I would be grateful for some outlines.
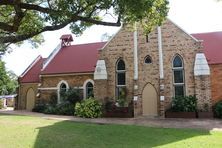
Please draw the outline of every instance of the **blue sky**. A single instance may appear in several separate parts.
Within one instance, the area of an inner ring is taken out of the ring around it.
[[[170,0],[170,10],[168,16],[171,20],[182,28],[189,33],[206,32],[222,31],[222,2],[218,2],[217,0]],[[19,76],[27,67],[38,55],[42,55],[43,57],[47,57],[51,52],[55,48],[59,42],[59,39],[62,34],[71,34],[67,26],[66,28],[56,31],[43,33],[45,41],[38,49],[33,49],[30,45],[26,44],[19,47],[13,47],[13,51],[9,54],[7,54],[2,58],[6,63],[7,69],[14,71]],[[104,33],[113,34],[120,28],[115,27],[98,26],[95,25],[85,31],[83,35],[79,37],[74,37],[74,44],[84,43],[95,42],[101,41],[101,37]]]

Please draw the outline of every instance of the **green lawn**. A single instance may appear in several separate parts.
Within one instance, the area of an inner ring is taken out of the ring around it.
[[[198,130],[184,129],[175,129],[153,128],[138,126],[114,125],[102,125],[92,124],[78,123],[66,121],[48,120],[36,117],[19,116],[5,115],[0,115],[0,148],[27,148],[31,147],[38,148],[69,148],[77,147],[86,148],[90,147],[94,148],[98,148],[102,147],[107,148],[112,147],[116,148],[117,147],[126,148],[131,147],[133,148],[142,147],[146,148],[151,147],[177,147],[181,148],[186,147],[202,148],[205,147],[214,147],[222,148],[222,132],[211,132]]]

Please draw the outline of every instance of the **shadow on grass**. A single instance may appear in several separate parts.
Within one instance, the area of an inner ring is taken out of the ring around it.
[[[86,147],[98,147],[98,148],[102,147],[107,148],[112,147],[130,147],[134,148],[137,147],[151,147],[160,146],[176,142],[190,138],[198,136],[208,135],[211,134],[207,131],[196,130],[190,129],[175,129],[153,128],[140,126],[118,125],[103,125],[93,124],[79,123],[68,121],[61,121],[63,122],[58,122],[50,126],[42,127],[39,128],[39,132],[34,145],[35,148],[41,148],[50,147],[57,148]]]

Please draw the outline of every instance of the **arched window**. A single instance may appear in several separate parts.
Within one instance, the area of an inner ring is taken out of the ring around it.
[[[153,63],[152,62],[152,60],[150,56],[149,55],[145,57],[145,61],[143,61],[147,64]]]
[[[86,85],[86,98],[94,97],[93,86],[94,85],[90,82],[89,81]]]
[[[64,92],[67,91],[67,87],[65,83],[61,83],[60,86],[60,92]]]
[[[61,94],[65,92],[69,89],[68,83],[65,81],[63,80],[59,82],[57,86],[58,99],[58,103],[61,103]]]
[[[185,94],[185,88],[184,73],[184,67],[182,58],[178,55],[176,55],[173,60],[173,73],[174,89],[174,95],[177,96],[184,96]]]
[[[121,59],[120,58],[117,62],[116,67],[116,97],[118,98],[122,95],[120,94],[124,94],[123,90],[124,91],[125,91],[126,83],[126,73],[125,64],[123,60]]]

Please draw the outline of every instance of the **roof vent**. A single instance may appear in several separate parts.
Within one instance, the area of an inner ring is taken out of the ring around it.
[[[65,34],[67,35],[62,35],[60,38],[62,42],[62,47],[66,46],[70,46],[72,41],[73,41],[72,35],[70,34]]]

